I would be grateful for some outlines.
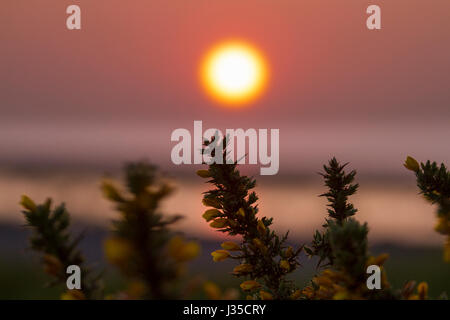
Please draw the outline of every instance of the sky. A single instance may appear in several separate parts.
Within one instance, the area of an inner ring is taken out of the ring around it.
[[[428,158],[449,162],[450,114],[450,1],[400,0],[395,1],[329,0],[226,0],[162,0],[125,2],[118,0],[63,1],[59,0],[5,0],[0,3],[0,165],[45,164],[115,165],[127,160],[146,157],[166,168],[170,168],[171,132],[178,128],[192,129],[194,120],[203,120],[205,128],[280,128],[280,174],[288,175],[319,169],[321,164],[334,154],[369,174],[403,174],[401,163],[408,153],[423,161]],[[229,109],[208,98],[199,82],[198,72],[201,59],[209,48],[229,38],[244,39],[263,51],[269,64],[270,76],[266,92],[260,99],[244,109]],[[66,6],[77,3],[82,8],[82,30],[70,31],[65,28]],[[382,30],[370,31],[365,27],[366,7],[377,3],[382,9]]]

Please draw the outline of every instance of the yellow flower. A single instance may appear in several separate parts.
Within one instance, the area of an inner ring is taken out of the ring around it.
[[[233,273],[238,274],[243,274],[251,272],[253,269],[252,265],[248,264],[242,264],[237,266],[233,269]]]
[[[211,253],[212,258],[213,256],[213,261],[216,262],[222,261],[226,259],[230,256],[230,253],[228,251],[224,250],[217,250]]]
[[[305,296],[310,299],[313,297],[314,297],[314,293],[315,293],[313,288],[310,286],[308,286],[304,288],[301,293]]]
[[[318,285],[324,287],[333,287],[333,282],[328,276],[322,275],[320,276],[314,277],[313,281]]]
[[[202,169],[204,170],[199,170],[195,173],[202,178],[210,178],[211,176],[210,172],[208,171],[210,170],[206,170]]]
[[[262,220],[258,220],[257,227],[258,232],[263,235],[264,235],[266,231],[266,227],[263,222]]]
[[[245,218],[245,212],[243,208],[240,208],[237,213],[239,215]]]
[[[205,206],[212,207],[218,209],[222,208],[221,207],[220,203],[215,199],[208,198],[204,198],[202,201],[203,205]]]
[[[227,226],[228,224],[228,220],[224,218],[218,218],[210,223],[210,226],[213,228],[223,228]]]
[[[293,249],[290,245],[286,250],[285,255],[285,257],[290,258],[294,255]]]
[[[63,272],[63,266],[59,259],[56,257],[52,255],[48,254],[46,254],[43,259],[44,261],[44,271],[48,274],[57,277]]]
[[[208,299],[213,300],[217,300],[221,298],[221,291],[219,287],[214,283],[210,281],[208,281],[204,283],[203,288]]]
[[[409,156],[408,156],[403,166],[409,170],[416,172],[419,171],[420,167],[419,163],[413,158]]]
[[[280,267],[286,272],[290,270],[290,265],[288,261],[286,260],[281,260],[280,263]]]
[[[169,242],[168,247],[169,255],[175,260],[179,262],[183,262],[191,260],[198,256],[200,252],[200,247],[197,242],[193,241],[186,242],[183,237],[179,236],[174,236]]]
[[[31,200],[28,196],[24,195],[22,195],[20,204],[26,209],[32,212],[34,212],[37,208],[37,207],[33,200]]]
[[[108,260],[113,264],[119,265],[127,262],[127,260],[131,257],[132,251],[132,247],[128,240],[118,237],[112,237],[105,240],[104,245],[105,254]]]
[[[420,282],[417,287],[418,296],[420,300],[425,300],[427,298],[428,292],[428,284],[425,282]]]
[[[255,246],[260,248],[264,246],[263,242],[259,239],[258,238],[254,238],[252,241]]]
[[[290,299],[295,300],[299,299],[301,295],[301,290],[297,290],[295,291],[290,295]]]
[[[226,250],[233,251],[239,251],[241,249],[239,245],[234,242],[230,241],[226,241],[221,244],[221,247]]]
[[[246,298],[246,300],[255,300],[253,296],[249,295],[247,295]]]
[[[273,300],[273,297],[271,293],[270,295],[270,293],[263,290],[259,290],[261,291],[259,293],[262,300]]]
[[[240,284],[241,289],[245,291],[247,291],[259,288],[260,286],[260,285],[257,281],[251,280],[247,280]]]
[[[219,210],[215,209],[208,209],[210,210],[206,210],[202,217],[208,222],[219,216],[222,213]]]
[[[337,292],[336,292],[333,297],[333,300],[344,300],[349,299],[349,295],[347,291],[345,290],[341,290]]]
[[[444,261],[446,262],[450,262],[450,236],[449,236],[446,241],[444,245]]]
[[[266,253],[267,252],[267,248],[266,247],[260,239],[256,238],[252,240],[252,242],[254,245],[255,246],[259,249],[260,249],[262,253]]]
[[[438,220],[438,222],[435,227],[435,231],[436,231],[441,234],[450,234],[450,219],[448,219],[445,217],[439,217]]]
[[[85,296],[82,291],[78,290],[69,290],[62,294],[61,295],[61,300],[85,300]]]

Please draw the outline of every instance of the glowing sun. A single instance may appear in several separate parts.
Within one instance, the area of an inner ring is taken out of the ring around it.
[[[261,53],[254,47],[244,42],[238,41],[228,41],[220,44],[214,47],[207,53],[202,62],[201,69],[201,81],[207,92],[211,97],[220,102],[233,106],[239,106],[247,103],[253,101],[261,95],[267,85],[268,69],[266,61]]]

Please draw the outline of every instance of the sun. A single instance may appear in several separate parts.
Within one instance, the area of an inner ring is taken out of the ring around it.
[[[266,60],[260,52],[254,46],[242,41],[226,41],[215,46],[209,50],[202,61],[200,76],[202,84],[209,96],[215,100],[230,106],[241,106],[249,103],[260,97],[266,87],[268,78],[268,68]]]

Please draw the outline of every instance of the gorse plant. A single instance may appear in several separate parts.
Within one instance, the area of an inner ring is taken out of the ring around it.
[[[357,192],[358,186],[354,181],[357,171],[346,173],[344,169],[348,164],[342,165],[333,157],[327,165],[323,166],[324,171],[322,175],[328,191],[320,196],[328,198],[328,216],[325,220],[324,230],[315,232],[311,246],[305,247],[305,251],[309,256],[318,258],[318,267],[328,267],[311,281],[311,285],[303,289],[302,296],[311,299],[358,299],[391,298],[390,286],[386,279],[385,273],[382,268],[382,290],[368,290],[366,282],[367,276],[366,270],[368,265],[375,264],[381,267],[388,255],[382,255],[375,258],[368,255],[368,229],[367,223],[361,224],[352,217],[358,212],[353,204],[348,201],[349,197]]]
[[[235,241],[226,241],[221,244],[221,248],[211,253],[214,262],[232,259],[238,262],[231,274],[242,279],[240,287],[250,299],[428,299],[428,286],[426,282],[416,283],[410,280],[399,291],[391,288],[383,266],[389,255],[371,256],[369,252],[368,235],[369,229],[367,223],[360,223],[354,218],[358,211],[349,199],[357,192],[356,171],[346,172],[346,167],[333,158],[323,168],[322,176],[327,190],[322,196],[328,200],[327,213],[323,229],[315,231],[310,245],[293,248],[287,244],[288,234],[279,235],[272,229],[273,218],[261,217],[257,204],[258,198],[254,190],[256,183],[255,179],[242,175],[237,168],[237,163],[228,161],[227,139],[212,139],[205,142],[202,152],[217,160],[208,164],[208,169],[197,170],[197,174],[213,187],[203,194],[203,204],[208,208],[202,215],[214,230],[239,238]],[[77,264],[81,270],[81,290],[69,290],[62,294],[62,299],[164,299],[189,297],[198,281],[186,281],[185,273],[186,263],[198,255],[200,248],[196,242],[187,240],[171,228],[182,216],[170,216],[161,212],[160,203],[172,193],[172,188],[158,173],[155,167],[143,162],[128,164],[125,168],[125,175],[123,184],[107,181],[102,182],[103,195],[113,203],[119,215],[112,223],[112,235],[105,240],[104,248],[107,259],[117,268],[126,280],[127,287],[117,294],[105,296],[100,275],[88,268],[78,247],[81,236],[75,238],[70,235],[70,216],[63,203],[52,209],[51,199],[39,205],[24,195],[21,202],[27,225],[32,228],[31,247],[43,255],[44,270],[54,278],[52,284],[66,284],[66,267]],[[409,156],[405,163],[405,167],[415,172],[420,193],[429,201],[437,206],[438,222],[435,229],[446,237],[444,248],[444,260],[450,261],[450,173],[445,166],[428,161],[420,164]],[[317,259],[317,273],[306,287],[298,289],[289,274],[300,267],[299,260],[303,250],[309,258]],[[203,286],[206,296],[211,299],[226,299],[237,298],[237,289],[224,291],[211,281],[206,281]],[[374,265],[380,268],[380,289],[368,289],[368,267]]]
[[[443,163],[439,166],[434,162],[419,163],[412,157],[408,156],[405,162],[404,166],[415,173],[418,187],[421,193],[427,201],[437,206],[437,215],[438,221],[436,225],[435,230],[446,237],[444,245],[444,259],[446,262],[450,262],[450,173]]]
[[[160,211],[160,202],[172,193],[172,188],[158,177],[156,168],[144,162],[128,164],[125,169],[125,191],[120,190],[110,181],[103,182],[102,189],[105,196],[115,204],[120,216],[112,222],[113,227],[112,234],[105,242],[104,248],[107,259],[118,268],[128,281],[125,291],[107,297],[123,299],[161,299],[182,297],[183,287],[182,280],[186,262],[196,257],[199,253],[200,247],[195,241],[185,241],[183,236],[170,230],[170,226],[179,220],[182,216],[167,216]],[[50,199],[41,205],[37,205],[29,198],[23,195],[21,203],[26,220],[34,232],[30,240],[32,249],[44,253],[44,270],[56,279],[56,283],[65,283],[67,265],[78,265],[81,269],[81,290],[69,290],[62,295],[62,299],[105,299],[101,286],[100,276],[94,276],[91,270],[85,266],[83,257],[77,247],[81,236],[72,241],[69,230],[70,216],[63,204],[52,210]]]
[[[182,217],[178,215],[169,217],[161,213],[159,206],[161,201],[172,193],[172,188],[166,183],[158,180],[155,167],[149,165],[145,163],[133,163],[126,166],[125,182],[127,193],[121,191],[111,182],[104,182],[102,186],[104,195],[115,204],[120,215],[119,219],[113,221],[113,236],[105,241],[105,250],[108,260],[116,266],[131,282],[130,290],[132,298],[141,298],[162,299],[179,297],[180,288],[177,287],[179,278],[183,273],[186,262],[196,257],[200,251],[197,243],[192,241],[188,242],[180,235],[176,234],[168,228]]]
[[[329,161],[329,166],[323,165],[324,173],[320,173],[323,177],[326,185],[330,191],[319,196],[326,197],[329,202],[327,211],[329,217],[324,224],[325,232],[316,231],[313,237],[311,248],[305,247],[307,254],[311,256],[319,256],[318,264],[320,267],[324,261],[326,265],[332,265],[335,257],[333,255],[330,240],[330,234],[331,230],[336,230],[340,226],[350,217],[354,215],[357,211],[351,203],[348,203],[348,197],[354,194],[358,188],[358,184],[351,184],[353,183],[356,172],[352,171],[347,175],[344,170],[347,164],[341,166],[335,158]]]
[[[242,239],[240,244],[229,241],[222,243],[222,249],[212,252],[213,260],[217,262],[229,258],[238,260],[240,264],[234,268],[233,274],[239,277],[244,277],[250,280],[242,282],[240,288],[249,294],[247,298],[276,299],[288,299],[295,291],[294,284],[286,279],[286,275],[295,270],[299,266],[298,258],[301,248],[295,250],[286,245],[287,233],[281,237],[271,230],[272,218],[258,217],[257,194],[252,190],[256,183],[254,179],[241,175],[237,168],[237,163],[227,163],[227,145],[226,138],[216,142],[214,138],[206,142],[202,153],[209,152],[212,157],[216,157],[215,150],[207,149],[218,143],[222,143],[222,164],[209,163],[209,169],[196,171],[201,178],[209,178],[208,182],[215,187],[204,194],[203,204],[208,207],[213,207],[203,214],[203,218],[210,223],[211,227],[221,232],[234,236],[239,235]]]
[[[62,295],[62,299],[97,299],[101,297],[102,293],[102,286],[99,280],[100,275],[93,275],[92,270],[85,266],[84,258],[77,247],[81,239],[81,235],[73,240],[68,230],[70,226],[70,216],[63,203],[52,210],[52,199],[47,199],[44,204],[37,205],[28,196],[22,196],[21,204],[24,210],[22,211],[29,226],[34,230],[30,238],[31,248],[44,255],[43,256],[44,271],[53,277],[52,285],[62,284],[66,286],[66,270],[68,266],[73,265],[79,266],[83,275],[81,279],[81,290],[70,290]]]

